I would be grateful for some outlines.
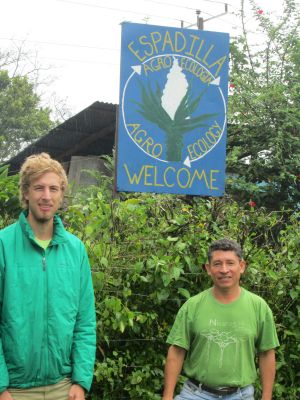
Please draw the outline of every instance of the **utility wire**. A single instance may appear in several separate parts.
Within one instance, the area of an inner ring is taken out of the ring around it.
[[[46,59],[50,60],[59,61],[70,63],[82,63],[90,65],[96,64],[94,65],[107,65],[120,67],[118,63],[113,63],[102,61],[95,61],[83,59],[82,60],[76,59],[70,59],[55,57],[45,56],[40,57],[40,59]],[[56,68],[60,68],[59,66]]]
[[[162,1],[154,0],[144,0],[145,2],[149,2],[153,3],[160,4],[172,7],[182,8],[197,11],[195,10],[200,8],[194,8],[175,4],[167,3]],[[231,6],[233,8],[237,8],[231,4],[227,2],[214,0],[202,0],[210,3],[214,3],[219,4],[226,5],[226,4]]]
[[[124,12],[132,14],[141,15],[145,16],[162,19],[167,19],[179,22],[190,23],[183,20],[183,19],[165,16],[150,14],[146,12],[141,12],[111,7],[103,6],[97,4],[83,3],[78,1],[70,0],[56,0],[58,1],[82,6],[99,8],[108,10],[113,11]],[[189,7],[186,6],[174,5],[171,4],[153,0],[143,0],[159,4],[166,5],[170,7],[177,7],[183,9],[192,10],[195,12],[199,9],[195,8]],[[224,5],[227,4],[234,8],[234,6],[224,2],[209,0],[204,0],[211,3],[216,3]],[[210,17],[214,17],[214,15],[206,12],[201,11],[201,13]],[[235,26],[235,24],[222,19],[223,22],[232,26]],[[227,14],[233,14],[232,12]]]
[[[179,22],[181,22],[190,23],[178,18],[174,18],[166,16],[156,15],[150,14],[146,12],[145,13],[134,11],[116,8],[98,5],[98,4],[83,3],[78,1],[68,0],[57,0],[57,1],[74,4],[88,7],[92,7],[105,9],[113,11],[123,12],[140,15],[162,19],[166,19],[173,20]],[[200,8],[194,8],[190,7],[171,4],[160,1],[152,0],[143,0],[171,7],[177,7],[183,9],[191,10],[195,12]],[[216,3],[224,5],[226,4],[231,6],[231,7],[235,8],[234,6],[228,3],[219,1],[209,0],[203,0],[212,3]],[[201,11],[201,13],[210,17],[214,17],[214,15],[206,12]],[[223,19],[222,21],[232,26],[236,25]],[[227,14],[233,14],[232,12]]]
[[[58,1],[77,5],[82,6],[105,9],[112,11],[124,12],[126,13],[139,15],[157,18],[162,19],[166,19],[173,20],[179,22],[181,21],[181,19],[169,17],[167,16],[158,15],[150,14],[145,12],[141,12],[124,9],[121,9],[112,7],[102,6],[97,4],[83,3],[78,1],[68,0],[56,0]]]
[[[69,43],[56,42],[44,41],[36,40],[20,39],[16,38],[0,37],[0,41],[1,40],[18,41],[23,42],[52,45],[55,46],[63,46],[70,47],[83,48],[95,50],[103,50],[114,51],[118,51],[120,50],[116,48],[102,47],[94,46],[84,45]]]
[[[4,40],[25,42],[50,45],[51,46],[62,46],[69,47],[82,48],[94,50],[119,51],[119,48],[101,47],[97,46],[83,45],[71,43],[56,42],[35,40],[23,39],[14,38],[0,37],[0,40]],[[94,5],[86,3],[77,2],[70,0],[56,0],[59,1],[74,4],[82,5],[91,7],[95,7],[115,11],[120,11],[130,13],[134,13],[140,15],[145,15],[145,13],[138,12],[109,7],[102,6],[98,5]],[[160,1],[152,0],[143,0],[146,1],[171,6],[188,9],[195,11],[197,9],[189,7],[177,5],[172,5]],[[223,22],[230,25],[230,26],[237,27],[237,25],[228,21],[222,19],[222,23]],[[60,59],[61,61],[78,62],[83,62],[80,60],[70,60]],[[226,4],[227,3],[210,0],[204,0],[206,1],[214,3]],[[169,18],[165,17],[155,15],[147,14],[149,16],[160,18]],[[188,23],[180,19],[170,18],[173,20]],[[213,15],[205,12],[202,13],[210,17],[213,17]],[[257,33],[255,32],[248,32],[251,33]],[[232,14],[231,12],[227,14]]]
[[[120,50],[117,48],[102,47],[69,43],[56,42],[35,40],[23,39],[17,39],[4,37],[0,37],[0,40],[4,40],[44,44],[52,46],[60,46],[80,48],[95,50],[116,51]],[[80,5],[91,7],[95,7],[109,10],[114,11],[132,13],[145,16],[145,13],[133,11],[98,5],[85,3],[80,2],[71,0],[57,0],[57,1]],[[154,0],[145,0],[143,1],[165,5],[171,7],[177,7],[182,9],[186,9],[196,11],[195,8],[167,3],[162,1]],[[203,0],[210,3],[227,4],[234,8],[230,3],[212,0]],[[233,27],[238,27],[238,25],[230,22],[223,19],[219,19],[223,22]],[[84,62],[79,60],[73,60],[59,59],[60,61],[75,62]],[[169,18],[164,16],[165,17],[155,15],[147,14],[148,16],[160,18]],[[185,22],[180,19],[170,18],[171,19],[176,21]],[[200,11],[204,14],[213,17],[213,15],[205,12]],[[255,34],[259,32],[256,31],[254,32],[250,31],[247,33],[251,33]],[[95,64],[96,62],[89,62],[92,64]],[[84,61],[88,64],[90,63],[86,61]],[[117,64],[112,64],[108,63],[111,65],[115,65]]]

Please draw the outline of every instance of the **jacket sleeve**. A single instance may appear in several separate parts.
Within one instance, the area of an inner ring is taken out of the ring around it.
[[[4,293],[4,260],[3,253],[2,242],[0,242],[0,394],[7,389],[7,388],[9,384],[9,377],[2,346],[2,328],[1,330],[2,324],[2,308]]]
[[[72,382],[78,384],[88,391],[89,391],[92,382],[93,376],[95,358],[96,342],[96,332],[95,309],[94,294],[92,282],[91,270],[86,251],[82,243],[82,254],[83,252],[81,267],[79,303],[77,316],[73,335],[72,358]]]

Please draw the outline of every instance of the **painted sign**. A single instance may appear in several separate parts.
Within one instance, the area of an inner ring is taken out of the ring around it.
[[[117,140],[117,191],[129,191],[186,194],[209,196],[220,196],[224,194],[228,74],[229,34],[224,33],[146,25],[142,24],[124,23],[122,27],[120,101]]]

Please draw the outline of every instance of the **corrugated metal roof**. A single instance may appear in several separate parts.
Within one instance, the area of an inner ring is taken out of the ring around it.
[[[116,114],[117,106],[113,104],[99,102],[97,101],[88,107],[55,128],[19,153],[5,163],[10,165],[10,173],[18,172],[25,159],[30,155],[45,152],[49,153],[51,157],[61,162],[69,162],[72,156],[80,156],[97,155],[112,154],[115,137],[116,121]]]

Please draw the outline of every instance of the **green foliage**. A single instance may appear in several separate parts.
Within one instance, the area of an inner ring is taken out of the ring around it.
[[[8,176],[8,167],[3,165],[0,169],[0,228],[4,227],[16,219],[21,209],[20,208],[18,196],[18,175],[12,176]]]
[[[85,194],[90,197],[70,206],[65,216],[69,229],[81,237],[87,247],[92,266],[97,308],[97,359],[91,399],[159,399],[162,391],[164,361],[167,351],[166,338],[179,308],[187,298],[210,286],[210,281],[202,266],[206,261],[206,250],[212,240],[225,236],[232,237],[242,243],[248,265],[247,273],[243,280],[244,286],[265,298],[273,310],[281,344],[278,354],[278,371],[274,399],[279,400],[283,398],[296,399],[299,394],[296,383],[299,378],[299,260],[300,248],[299,213],[269,212],[264,209],[239,205],[229,197],[222,199],[207,199],[165,195],[138,194],[126,195],[121,193],[120,198],[112,198],[105,185],[103,190],[95,187]]]
[[[120,198],[112,198],[109,179],[102,179],[98,187],[92,186],[75,196],[63,217],[67,228],[83,240],[87,248],[91,262],[96,301],[97,323],[97,357],[95,367],[95,378],[89,398],[102,400],[127,399],[159,400],[162,391],[164,362],[167,350],[166,339],[179,307],[191,296],[210,286],[210,280],[202,267],[206,260],[206,250],[212,240],[226,236],[237,239],[243,246],[248,268],[242,283],[245,287],[264,297],[273,310],[281,345],[277,352],[277,377],[273,400],[296,400],[299,396],[300,347],[299,310],[300,247],[299,212],[269,212],[264,209],[236,203],[229,196],[222,199],[207,199],[183,196],[140,194],[120,194]],[[2,227],[15,219],[19,211],[17,197],[17,177],[9,177],[5,168],[0,171],[0,221]],[[259,382],[257,382],[257,396],[259,396]]]
[[[33,85],[26,76],[15,76],[10,78],[7,71],[0,69],[0,160],[5,160],[11,157],[27,145],[37,138],[48,132],[51,126],[50,115],[50,110],[46,108],[41,108],[39,104],[40,102],[39,96],[36,93]]]
[[[260,45],[251,46],[246,20],[250,18],[244,14],[244,1],[242,1],[241,21],[243,26],[243,35],[232,41],[231,48],[231,82],[234,86],[234,92],[229,98],[229,116],[228,155],[227,166],[231,176],[228,182],[228,189],[237,198],[244,201],[252,199],[257,203],[272,209],[278,209],[282,207],[299,207],[300,197],[300,93],[300,66],[299,5],[293,0],[285,0],[283,16],[278,20],[274,22],[271,15],[259,14],[257,4],[251,0],[253,17],[257,22],[261,37]]]

